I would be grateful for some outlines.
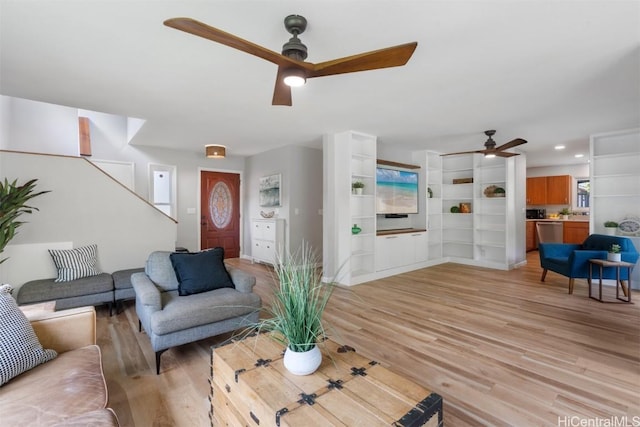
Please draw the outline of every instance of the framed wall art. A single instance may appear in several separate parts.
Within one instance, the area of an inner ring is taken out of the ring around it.
[[[272,207],[281,206],[281,173],[265,176],[260,178],[259,183],[259,205],[262,207]]]

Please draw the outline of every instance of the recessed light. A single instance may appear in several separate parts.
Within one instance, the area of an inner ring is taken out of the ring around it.
[[[557,145],[553,148],[556,150],[562,150],[566,148],[564,145]]]
[[[584,157],[584,154],[575,154],[574,157],[576,158],[580,158]]]

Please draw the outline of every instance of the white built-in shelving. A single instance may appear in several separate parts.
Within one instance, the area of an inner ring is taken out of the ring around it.
[[[590,229],[591,233],[605,234],[604,221],[613,221],[620,222],[626,218],[640,218],[640,128],[621,131],[592,135],[590,139]],[[640,268],[637,264],[633,270],[631,283],[634,288],[640,288]],[[636,249],[640,251],[640,235],[627,235],[633,242]],[[621,230],[617,233],[625,235]]]
[[[426,213],[426,222],[428,246],[428,251],[427,255],[429,260],[436,260],[442,258],[443,224],[442,189],[442,157],[440,153],[432,152],[426,152],[426,180],[427,188],[432,191],[426,191],[426,201],[425,205]]]
[[[376,137],[353,131],[325,135],[323,142],[324,169],[323,234],[323,271],[326,279],[349,285],[366,281],[376,270],[375,256],[376,234],[375,191],[376,151]],[[352,184],[355,180],[365,183],[361,194],[355,194],[352,190]],[[355,224],[362,230],[357,234],[352,234],[352,228]]]
[[[507,163],[510,159],[499,157],[489,158],[479,155],[475,157],[474,180],[475,231],[474,240],[475,250],[474,259],[498,266],[503,266],[507,264],[507,233],[508,217],[507,204],[508,198],[513,197],[512,191],[507,193]],[[495,188],[500,188],[506,191],[502,197],[497,197],[491,190]]]
[[[469,154],[442,156],[442,248],[443,256],[455,259],[473,259],[474,220],[473,215],[473,182],[454,183],[454,179],[473,179],[473,155]],[[472,208],[470,213],[451,212],[459,208],[461,203],[467,203]]]

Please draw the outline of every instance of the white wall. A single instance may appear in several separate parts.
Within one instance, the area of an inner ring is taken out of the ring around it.
[[[0,152],[0,169],[4,175],[23,183],[32,178],[38,179],[36,190],[51,192],[32,199],[31,205],[40,210],[22,217],[27,223],[20,227],[19,232],[12,241],[11,245],[39,244],[42,248],[48,243],[55,246],[62,242],[71,242],[74,247],[97,243],[100,269],[107,272],[130,268],[143,267],[148,254],[155,250],[171,250],[175,247],[177,226],[175,222],[126,189],[91,163],[81,158],[5,152]],[[15,266],[29,265],[31,259],[10,259],[0,265],[1,278],[17,277],[11,270]],[[33,259],[51,261],[40,254],[34,254]],[[18,288],[23,283],[11,283]],[[30,277],[31,280],[44,277]],[[33,271],[41,271],[34,267]]]
[[[9,127],[10,129],[9,120],[9,112],[11,104],[11,97],[1,96],[0,94],[0,149],[7,149],[6,145],[8,144],[9,140]]]
[[[146,200],[149,200],[149,164],[155,164],[177,166],[177,214],[178,228],[177,245],[193,251],[199,250],[199,220],[197,214],[199,203],[199,170],[243,171],[245,167],[245,158],[229,155],[224,159],[209,159],[204,156],[204,146],[202,152],[194,152],[176,149],[132,145],[128,144],[128,126],[132,122],[125,117],[92,111],[80,110],[79,114],[90,118],[90,124],[92,147],[92,158],[96,159],[135,162],[135,192]],[[180,146],[178,141],[175,146]]]
[[[134,163],[136,193],[145,200],[149,199],[148,167],[150,163],[176,166],[178,172],[177,183],[177,218],[178,224],[176,244],[191,250],[199,250],[198,239],[199,222],[196,213],[189,213],[191,208],[196,210],[199,202],[198,168],[234,170],[243,170],[245,161],[242,157],[232,156],[219,160],[204,158],[204,147],[201,153],[155,147],[135,146],[128,144],[130,119],[122,116],[73,108],[12,97],[0,96],[0,121],[3,125],[0,134],[0,148],[8,150],[78,156],[78,115],[90,118],[90,131],[92,147],[91,159],[130,162]],[[0,169],[0,178],[8,175]]]
[[[323,161],[322,150],[296,146],[289,149],[292,159],[290,174],[291,179],[288,185],[291,193],[290,202],[291,210],[289,215],[290,221],[289,233],[290,237],[290,248],[294,251],[305,241],[311,244],[321,259],[322,252],[323,229],[322,225],[323,193]]]
[[[541,167],[533,167],[527,168],[527,177],[551,176],[570,175],[575,178],[589,178],[589,163],[583,163],[585,164],[557,166]]]
[[[268,211],[275,210],[277,217],[284,218],[286,223],[285,240],[290,251],[295,251],[303,240],[309,243],[321,258],[322,252],[322,217],[320,213],[322,206],[322,150],[295,146],[287,146],[262,153],[251,157],[247,159],[245,181],[244,227],[249,230],[250,218],[260,218],[260,211]],[[282,176],[281,189],[281,206],[277,208],[267,208],[259,206],[258,195],[258,182],[261,177],[278,173]],[[250,233],[245,233],[243,247],[250,248]],[[252,254],[244,252],[248,256]]]
[[[280,216],[287,220],[287,239],[292,241],[295,248],[304,238],[322,253],[322,219],[319,212],[322,208],[322,155],[320,150],[302,147],[287,147],[247,158],[233,155],[233,149],[228,150],[226,159],[207,159],[203,152],[193,152],[175,149],[130,145],[130,135],[138,130],[141,120],[111,114],[79,109],[16,98],[0,96],[0,148],[9,150],[77,155],[78,147],[78,116],[89,117],[93,160],[130,162],[134,164],[136,193],[145,200],[149,200],[149,164],[171,165],[177,167],[177,228],[176,245],[192,250],[199,250],[199,170],[243,172],[242,191],[243,195],[243,228],[248,231],[250,217],[259,217],[258,194],[257,186],[259,177],[278,171],[283,172],[283,207],[279,208]],[[243,233],[243,254],[250,256],[249,233]],[[8,175],[0,169],[0,178]],[[176,141],[176,147],[180,147],[180,141]]]
[[[2,149],[21,151],[46,153],[77,156],[79,152],[78,137],[78,118],[77,109],[17,98],[9,98],[7,102],[8,108],[3,111],[4,121],[9,122],[8,139],[3,145]]]

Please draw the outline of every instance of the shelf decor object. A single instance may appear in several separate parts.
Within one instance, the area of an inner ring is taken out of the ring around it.
[[[471,213],[471,203],[461,202],[459,205],[459,212],[462,213]]]
[[[474,182],[472,177],[468,178],[454,178],[452,181],[453,184],[461,184],[472,183]]]
[[[486,197],[492,198],[497,197],[505,197],[506,193],[504,189],[504,188],[495,185],[491,185],[487,187],[486,187],[483,193]]]
[[[623,219],[618,225],[619,234],[625,236],[640,236],[640,218],[631,216]]]
[[[358,234],[363,230],[356,224],[354,224],[351,230],[353,235]]]

